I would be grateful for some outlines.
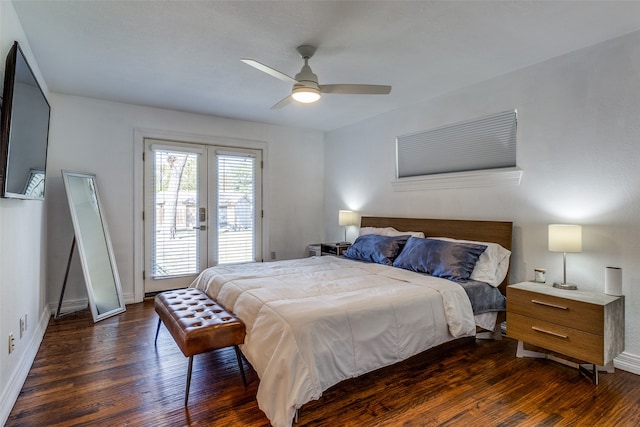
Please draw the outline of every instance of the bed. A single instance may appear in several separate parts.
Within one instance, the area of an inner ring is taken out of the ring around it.
[[[491,308],[484,313],[474,313],[469,291],[462,284],[476,284],[477,280],[445,278],[459,263],[447,264],[446,273],[437,277],[415,271],[415,254],[427,250],[463,251],[466,264],[476,260],[495,244],[510,253],[512,226],[509,222],[371,217],[362,217],[361,236],[354,243],[351,258],[326,256],[274,262],[218,266],[204,270],[191,286],[201,289],[245,322],[247,331],[242,351],[260,378],[257,395],[258,405],[274,426],[291,426],[298,409],[307,402],[320,398],[323,391],[342,381],[400,361],[439,345],[461,338],[475,336],[478,330],[479,315],[490,313],[489,326],[485,317],[483,329],[493,329],[500,320],[504,305]],[[379,247],[396,249],[391,264],[388,259],[372,261],[366,257],[373,241],[377,257],[380,253]],[[504,276],[500,283],[483,284],[503,297],[508,279],[508,256]],[[402,232],[394,236],[383,236],[389,227]],[[428,239],[406,234],[407,231],[423,233]]]

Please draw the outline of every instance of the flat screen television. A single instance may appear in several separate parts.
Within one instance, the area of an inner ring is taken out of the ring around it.
[[[17,41],[15,41],[7,56],[4,81],[0,136],[0,197],[43,200],[45,193],[45,183],[50,111],[50,106]]]

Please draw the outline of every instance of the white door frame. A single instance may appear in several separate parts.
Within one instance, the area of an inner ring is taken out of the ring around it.
[[[148,129],[136,128],[134,132],[134,170],[133,231],[134,275],[133,279],[134,289],[134,302],[142,302],[145,295],[143,275],[144,267],[144,225],[143,221],[144,201],[144,193],[143,189],[144,181],[144,165],[143,161],[144,149],[144,142],[146,138],[212,145],[218,145],[239,148],[245,148],[262,150],[262,159],[264,166],[260,169],[262,173],[262,208],[264,213],[262,220],[262,253],[264,258],[268,251],[269,246],[268,235],[268,181],[267,177],[269,164],[268,157],[268,142],[232,138]]]

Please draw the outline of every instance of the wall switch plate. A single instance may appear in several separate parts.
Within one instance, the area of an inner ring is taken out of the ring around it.
[[[25,322],[23,318],[20,318],[20,332],[19,336],[21,340],[22,339],[25,329]]]

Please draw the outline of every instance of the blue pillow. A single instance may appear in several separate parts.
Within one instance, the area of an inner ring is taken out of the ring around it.
[[[373,234],[367,234],[357,238],[353,244],[342,253],[345,257],[356,260],[372,262],[391,266],[394,260],[409,238],[409,235],[395,236],[385,236]]]
[[[394,262],[392,266],[423,273],[438,277],[449,279],[468,279],[472,272],[479,257],[485,250],[487,246],[478,244],[443,241],[435,239],[411,237],[406,243],[404,248]]]

